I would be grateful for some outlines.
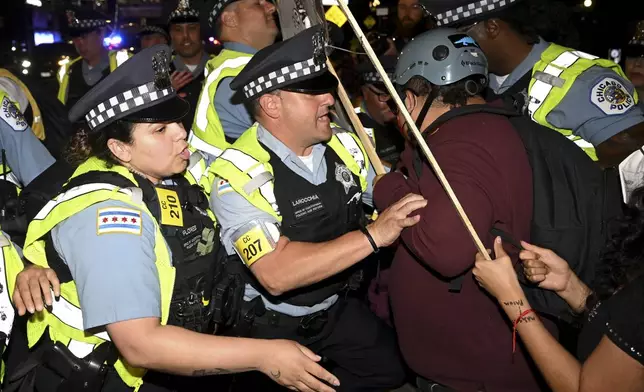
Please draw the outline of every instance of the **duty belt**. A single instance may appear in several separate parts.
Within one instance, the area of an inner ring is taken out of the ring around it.
[[[330,307],[330,308],[300,317],[295,317],[267,309],[264,313],[256,317],[254,321],[255,325],[260,327],[268,327],[279,328],[285,330],[290,330],[293,334],[305,339],[313,338],[322,333],[330,320],[335,316],[340,307],[339,301]]]

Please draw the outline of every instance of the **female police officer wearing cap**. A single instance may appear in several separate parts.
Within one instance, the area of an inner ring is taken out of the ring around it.
[[[61,193],[44,207],[30,226],[24,254],[36,265],[53,268],[61,281],[59,299],[51,302],[51,307],[31,317],[27,332],[31,354],[47,351],[36,370],[29,374],[38,391],[73,390],[79,385],[82,390],[159,390],[143,378],[147,369],[180,375],[198,376],[259,370],[281,384],[296,390],[333,391],[316,378],[335,384],[338,380],[315,363],[320,358],[297,343],[286,341],[268,341],[212,336],[210,300],[212,268],[219,250],[218,230],[204,196],[200,197],[178,174],[185,170],[189,156],[183,127],[178,123],[188,110],[188,104],[177,96],[170,83],[167,64],[170,49],[164,45],[156,45],[141,52],[92,89],[69,113],[72,121],[84,117],[88,128],[79,134],[74,156],[83,160]],[[67,362],[78,364],[76,371],[68,372]],[[104,381],[99,369],[104,362],[107,374]],[[14,299],[20,309],[21,294],[18,289]],[[110,355],[112,345],[117,349],[117,356]],[[167,389],[168,377],[160,383]],[[170,389],[186,389],[185,384]]]

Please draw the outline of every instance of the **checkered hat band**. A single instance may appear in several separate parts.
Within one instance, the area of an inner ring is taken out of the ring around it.
[[[85,118],[91,130],[115,117],[138,108],[138,107],[165,97],[174,92],[174,88],[170,87],[166,89],[160,90],[155,88],[154,82],[150,82],[119,94],[103,102],[90,111]]]
[[[634,39],[629,42],[629,45],[635,45],[644,46],[644,40],[636,40]]]
[[[367,72],[362,75],[364,82],[371,83],[383,83],[383,80],[381,76],[378,72]],[[389,73],[387,73],[387,78],[388,76],[389,80],[393,80],[393,74]]]
[[[247,99],[259,94],[266,90],[275,88],[293,80],[306,76],[317,73],[327,68],[326,63],[316,64],[313,58],[287,66],[255,80],[244,86],[244,93]]]
[[[140,32],[140,34],[151,34],[155,33],[163,35],[167,35],[167,32],[163,29],[159,27],[155,26],[147,26],[143,28],[142,28]]]
[[[106,26],[106,21],[104,20],[96,19],[92,19],[82,20],[76,19],[73,23],[69,24],[70,29],[71,28],[80,29],[86,29]]]
[[[199,14],[196,10],[192,9],[184,9],[180,10],[176,10],[171,13],[169,17],[169,21],[171,21],[175,19],[184,18],[199,18]]]
[[[209,16],[209,24],[211,27],[215,27],[214,26],[216,19],[221,11],[223,9],[226,2],[224,1],[217,1],[214,5],[212,10]]]
[[[468,19],[477,15],[487,12],[498,10],[519,0],[481,0],[470,3],[467,5],[446,11],[435,15],[439,27],[454,23],[464,19]]]

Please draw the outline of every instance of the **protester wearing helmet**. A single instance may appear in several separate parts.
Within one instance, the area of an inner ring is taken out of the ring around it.
[[[539,391],[538,382],[522,350],[518,349],[512,361],[511,331],[495,303],[478,288],[471,275],[472,255],[476,250],[470,236],[428,163],[419,153],[406,125],[402,125],[402,115],[397,116],[409,141],[395,172],[384,176],[377,183],[374,196],[378,211],[386,208],[409,192],[420,192],[428,201],[427,206],[419,210],[420,222],[415,226],[403,231],[392,267],[389,287],[394,320],[404,360],[418,376],[418,387],[423,391]],[[471,38],[452,29],[437,29],[419,35],[402,50],[393,79],[408,111],[416,122],[485,246],[491,248],[494,240],[489,231],[495,224],[516,238],[529,238],[532,209],[532,173],[522,141],[505,116],[480,112],[486,102],[480,95],[486,85],[487,61],[481,50]]]

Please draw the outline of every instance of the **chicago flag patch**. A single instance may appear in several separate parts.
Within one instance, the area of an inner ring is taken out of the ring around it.
[[[141,211],[133,209],[116,207],[110,208],[102,208],[97,211],[97,235],[113,233],[122,233],[140,235],[142,230]]]

